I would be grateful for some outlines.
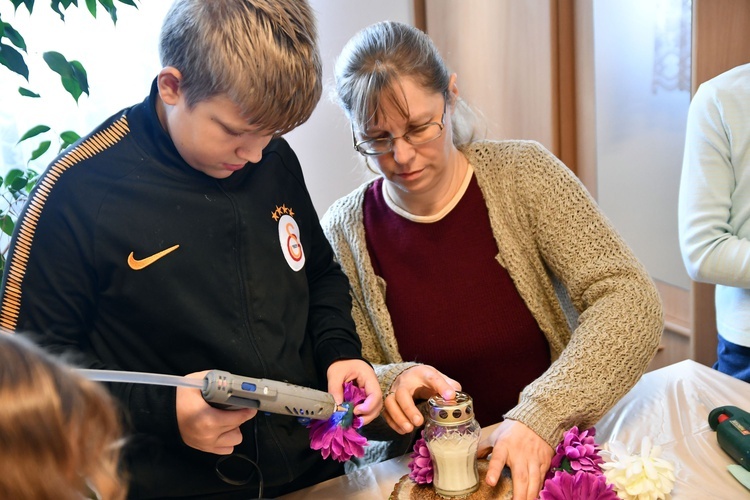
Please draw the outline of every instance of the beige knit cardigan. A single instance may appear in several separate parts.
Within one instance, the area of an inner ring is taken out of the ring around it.
[[[657,349],[663,329],[663,314],[660,299],[649,275],[579,181],[556,157],[534,141],[481,141],[461,149],[471,164],[487,205],[490,222],[499,251],[496,260],[506,269],[549,342],[552,364],[546,372],[522,391],[518,404],[504,416],[525,423],[554,448],[566,430],[575,425],[584,428],[594,425],[640,378]],[[363,356],[374,364],[385,394],[397,375],[415,363],[402,360],[385,300],[386,283],[375,274],[366,248],[362,206],[369,181],[332,205],[323,218],[323,227],[351,284],[354,319],[363,344]],[[461,372],[445,374],[461,382]],[[471,332],[456,332],[471,342]],[[500,386],[503,380],[487,380]]]

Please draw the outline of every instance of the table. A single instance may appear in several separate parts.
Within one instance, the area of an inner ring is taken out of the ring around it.
[[[662,457],[675,464],[676,483],[671,496],[672,500],[733,500],[750,499],[750,492],[732,477],[725,468],[734,461],[719,446],[715,435],[707,421],[708,413],[717,406],[735,406],[750,412],[750,385],[690,360],[686,360],[645,374],[632,390],[623,397],[596,425],[596,440],[600,445],[612,441],[620,441],[632,451],[640,451],[642,437],[648,436],[654,445],[662,446]],[[368,500],[388,498],[394,486],[403,475],[409,472],[408,466],[409,456],[405,455],[391,460],[373,465],[281,497],[285,500],[327,499]],[[496,426],[489,426],[482,433],[489,433]]]

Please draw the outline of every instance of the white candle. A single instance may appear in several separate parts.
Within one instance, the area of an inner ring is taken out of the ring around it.
[[[466,495],[478,489],[478,476],[476,464],[476,454],[478,442],[471,435],[467,436],[455,433],[449,433],[440,438],[428,443],[434,470],[434,477],[433,484],[436,492],[443,496],[452,497]]]

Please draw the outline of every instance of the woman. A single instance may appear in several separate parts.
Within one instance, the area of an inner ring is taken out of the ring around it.
[[[127,487],[118,470],[120,453],[121,428],[113,401],[103,387],[74,373],[62,363],[56,361],[23,337],[0,332],[0,451],[0,499],[77,500],[88,498],[115,500],[126,498]]]
[[[355,147],[379,176],[333,204],[324,217],[323,226],[351,283],[355,317],[365,356],[375,365],[385,396],[385,420],[399,433],[409,433],[424,422],[415,402],[438,392],[448,398],[460,387],[474,398],[478,420],[484,426],[503,420],[490,439],[492,455],[486,482],[494,486],[504,465],[510,467],[514,483],[514,500],[536,498],[553,455],[553,448],[571,426],[592,426],[636,383],[656,351],[663,326],[661,302],[650,277],[574,175],[561,162],[535,141],[474,141],[459,128],[461,104],[455,74],[451,74],[427,35],[408,25],[385,21],[362,30],[345,46],[335,68],[337,98],[352,124]]]

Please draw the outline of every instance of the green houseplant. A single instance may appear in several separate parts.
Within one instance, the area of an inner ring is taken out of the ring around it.
[[[0,240],[0,274],[4,269],[6,256],[10,239],[19,213],[39,177],[40,170],[33,163],[52,148],[55,141],[58,152],[62,151],[80,138],[79,134],[71,130],[56,132],[43,123],[32,127],[21,136],[16,145],[30,141],[36,141],[36,145],[24,165],[8,165],[0,175],[0,235],[4,235]],[[31,99],[40,99],[41,95],[28,87],[29,77],[28,53],[25,38],[21,32],[13,26],[12,19],[4,19],[0,17],[0,74],[9,72],[22,77],[26,84],[18,87],[17,91],[20,96]],[[58,75],[62,87],[77,103],[82,94],[89,95],[87,72],[79,61],[69,60],[62,54],[56,51],[46,51],[41,55],[48,69]],[[117,23],[117,6],[114,0],[83,0],[82,4],[94,19],[101,9],[110,17],[113,23]],[[51,9],[64,23],[66,10],[72,7],[78,8],[79,0],[48,0],[43,8]],[[25,8],[31,16],[35,8],[35,0],[0,0],[12,5],[14,14],[21,8]],[[117,0],[118,3],[138,8],[134,0]]]

